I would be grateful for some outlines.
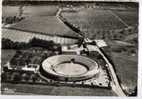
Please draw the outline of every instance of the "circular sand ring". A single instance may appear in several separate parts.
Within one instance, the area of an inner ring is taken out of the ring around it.
[[[98,68],[99,70],[98,64],[93,60],[89,58],[83,56],[77,55],[55,55],[57,56],[52,56],[44,60],[40,68],[40,73],[44,79],[49,78],[56,80],[67,81],[76,81],[88,79],[92,77],[98,73]]]

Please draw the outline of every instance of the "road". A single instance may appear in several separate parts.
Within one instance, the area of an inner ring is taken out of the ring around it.
[[[122,89],[119,82],[115,72],[112,64],[111,63],[103,53],[97,45],[96,46],[94,45],[87,45],[88,50],[91,51],[95,51],[99,52],[100,55],[104,57],[103,58],[106,62],[108,66],[107,67],[108,69],[112,80],[111,85],[113,91],[119,96],[126,96],[126,95]],[[87,43],[88,39],[88,37],[86,41]],[[91,41],[90,39],[89,41]]]
[[[98,47],[98,52],[101,54],[108,65],[108,67],[111,77],[112,81],[111,86],[113,91],[119,96],[126,96],[126,95],[122,89],[119,82],[115,72],[113,66],[109,61],[106,56],[102,53],[102,52]]]
[[[97,45],[96,46],[94,45],[89,45],[91,49],[89,49],[89,46],[88,48],[89,50],[93,50],[96,51],[96,50],[100,53],[101,57],[102,55],[103,57],[106,62],[108,66],[107,68],[108,68],[112,81],[111,84],[112,90],[119,96],[126,96],[126,95],[122,89],[118,80],[117,76],[115,72],[112,64],[111,63],[103,53]],[[67,26],[74,31],[73,29],[75,28],[76,30],[76,27],[72,26],[73,25],[68,22],[68,24],[65,23],[68,21],[66,20],[65,19],[66,22],[63,21],[65,20],[61,19],[59,19],[63,17],[61,16],[60,15],[60,14],[62,10],[63,9],[59,9],[56,15],[56,17],[60,20]],[[86,37],[84,41],[86,42],[89,41],[87,40],[92,41],[87,38]]]

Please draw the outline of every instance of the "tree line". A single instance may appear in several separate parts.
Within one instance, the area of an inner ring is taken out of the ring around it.
[[[15,42],[11,40],[6,38],[2,38],[2,49],[17,49],[15,50],[23,49],[27,49],[31,47],[40,47],[45,48],[49,50],[54,50],[52,51],[59,50],[57,51],[61,50],[61,45],[59,44],[57,44],[50,40],[51,41],[48,41],[36,38],[31,39],[28,43],[24,42]]]

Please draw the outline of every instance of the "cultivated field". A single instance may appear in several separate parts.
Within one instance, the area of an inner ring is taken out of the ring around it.
[[[135,25],[138,23],[138,12],[134,10],[114,10],[112,11],[108,9],[104,9],[98,8],[92,9],[87,8],[79,10],[76,12],[66,12],[68,11],[62,12],[62,16],[69,22],[78,27],[85,33],[86,37],[92,38],[92,36],[99,33],[100,32],[104,33],[104,34],[106,37],[108,33],[109,35],[109,31],[114,30],[112,31],[117,30],[127,28],[127,27]],[[99,38],[99,36],[95,36],[94,38]]]
[[[38,38],[44,40],[50,41],[51,40],[57,43],[66,44],[73,44],[78,41],[76,40],[67,38],[53,37],[54,35],[49,36],[51,35],[45,35],[44,33],[42,34],[29,32],[17,30],[11,29],[2,29],[2,38],[6,38],[11,40],[15,42],[24,42],[28,43],[29,41],[35,37],[36,38]],[[63,39],[65,40],[62,40]]]
[[[128,34],[120,30],[124,30],[124,28],[128,28],[130,26],[137,26],[138,24],[138,11],[135,9],[124,9],[118,10],[117,8],[115,9],[92,8],[80,8],[82,9],[78,9],[75,11],[70,11],[63,9],[63,11],[61,13],[62,16],[69,22],[80,29],[80,30],[84,32],[86,37],[93,39],[103,39],[107,38],[114,39],[118,39],[122,38],[128,35],[124,35],[124,34]],[[75,33],[60,20],[59,19],[56,15],[57,12],[59,8],[56,6],[24,6],[23,9],[23,16],[26,16],[26,19],[11,26],[11,28],[27,31],[44,33],[47,34],[51,35],[68,36],[77,37],[79,36]],[[19,7],[15,6],[4,6],[3,9],[3,16],[13,16],[14,14],[17,15]],[[13,11],[9,11],[10,7],[12,10]],[[120,34],[119,32],[123,32],[123,34],[122,33]],[[114,31],[117,30],[119,31]]]
[[[26,17],[41,16],[52,16],[56,15],[56,13],[58,9],[58,7],[56,6],[24,6],[23,9],[23,15],[22,16]],[[11,16],[15,16],[19,14],[19,7],[21,6],[3,6],[2,9],[2,16],[5,17]]]
[[[40,33],[50,35],[67,36],[74,37],[78,37],[77,33],[76,33],[69,28],[61,21],[56,17],[54,16],[49,16],[47,17],[36,17],[28,18],[16,24],[11,26],[10,28],[21,30],[26,31]]]
[[[35,36],[36,38],[35,34],[30,33],[22,31],[14,30],[6,29],[2,29],[2,38],[7,38],[15,42],[29,42],[29,40],[33,38]],[[40,39],[40,35],[36,35],[39,37]],[[44,38],[43,36],[42,38]]]
[[[112,12],[122,19],[123,21],[124,19],[124,22],[130,26],[138,25],[138,10],[134,9],[136,10],[112,10]]]

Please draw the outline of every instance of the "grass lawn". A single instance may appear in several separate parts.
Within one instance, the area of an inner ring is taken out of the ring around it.
[[[118,52],[111,51],[113,50],[109,47],[107,48],[103,48],[103,50],[109,58],[114,65],[114,67],[116,71],[116,73],[122,85],[128,88],[128,90],[131,89],[129,90],[133,89],[132,90],[137,86],[137,74],[138,70],[137,72],[138,66],[138,57],[137,55],[133,56],[127,54],[123,52],[122,53]],[[118,47],[119,49],[119,46]]]
[[[57,86],[41,85],[36,85],[20,84],[15,84],[3,83],[2,85],[2,89],[7,88],[14,90],[15,90],[15,93],[12,94],[14,94],[18,93],[16,94],[24,93],[25,95],[28,94],[45,95],[55,95],[70,96],[116,96],[116,94],[110,90],[109,89],[93,88],[87,88],[75,87],[61,86]],[[1,93],[6,94],[8,93],[4,93],[3,92]]]
[[[118,76],[122,84],[123,85],[128,87],[128,89],[134,89],[136,87],[137,83],[137,71],[138,67],[137,64],[138,66],[137,62],[137,58],[136,56],[132,56],[130,57],[122,54],[112,53],[112,59],[115,65],[116,73]]]

